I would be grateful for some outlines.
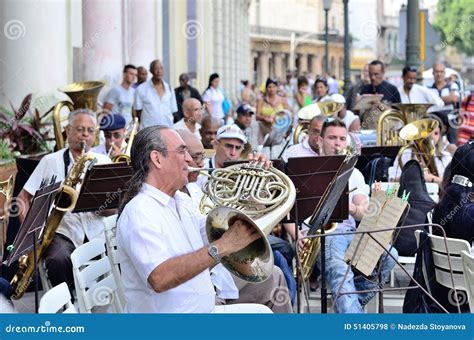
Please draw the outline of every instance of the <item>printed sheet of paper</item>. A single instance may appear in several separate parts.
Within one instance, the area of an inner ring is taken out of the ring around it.
[[[370,199],[370,201],[366,211],[361,221],[357,230],[360,231],[371,231],[376,229],[377,221],[382,211],[382,209],[386,202],[388,197],[384,191],[378,190],[379,191],[374,191]],[[345,254],[345,261],[350,263],[355,266],[358,262],[369,239],[369,236],[366,234],[356,234],[348,249]]]
[[[394,194],[389,197],[383,207],[376,224],[372,230],[377,230],[391,228],[395,228],[403,213],[408,203],[407,200],[403,200]],[[384,250],[378,243],[369,237],[367,237],[368,239],[355,266],[355,268],[367,276],[370,276],[382,254],[383,254]],[[373,233],[372,235],[378,242],[387,249],[393,236],[394,229],[386,232]]]

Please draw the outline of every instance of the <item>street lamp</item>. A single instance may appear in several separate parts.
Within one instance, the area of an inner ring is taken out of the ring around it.
[[[351,84],[350,83],[350,54],[349,19],[349,15],[348,4],[349,0],[343,0],[344,10],[344,94],[347,94],[349,90]]]
[[[329,37],[328,18],[328,13],[330,9],[331,5],[331,0],[323,0],[323,6],[325,13],[325,72],[329,74]]]

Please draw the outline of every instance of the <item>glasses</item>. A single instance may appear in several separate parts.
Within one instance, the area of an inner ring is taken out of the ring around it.
[[[235,145],[228,143],[219,143],[224,146],[224,148],[230,151],[234,150],[235,148],[235,151],[239,151],[243,150],[243,145]]]
[[[83,126],[73,126],[74,131],[81,134],[85,132],[86,131],[90,134],[94,134],[95,132],[95,128],[87,128]]]
[[[199,111],[203,112],[207,109],[206,108],[204,105],[198,108],[193,109],[194,112],[199,112]]]
[[[181,146],[179,147],[175,150],[164,150],[167,152],[175,152],[180,154],[184,156],[187,154],[189,154],[189,151],[187,147],[185,146]],[[159,150],[158,150],[158,151],[162,152]]]
[[[202,161],[206,159],[206,157],[204,153],[196,153],[198,154],[191,155],[191,157],[196,164],[198,164],[202,162]]]
[[[115,139],[120,139],[124,137],[123,133],[119,132],[104,132],[104,135],[106,139],[109,139],[113,137]]]

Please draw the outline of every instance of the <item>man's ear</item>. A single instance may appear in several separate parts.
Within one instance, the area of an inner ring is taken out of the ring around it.
[[[150,158],[151,162],[156,168],[161,169],[162,165],[162,163],[161,165],[163,155],[159,152],[155,150],[152,150],[150,154]]]

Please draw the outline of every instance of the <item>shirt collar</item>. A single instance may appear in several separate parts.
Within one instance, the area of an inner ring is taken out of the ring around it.
[[[166,206],[168,205],[171,199],[171,197],[160,190],[147,183],[143,183],[143,188],[142,186],[141,192],[153,198],[163,205]],[[173,198],[173,199],[178,200],[182,199],[182,195],[186,195],[178,190]]]

